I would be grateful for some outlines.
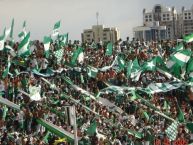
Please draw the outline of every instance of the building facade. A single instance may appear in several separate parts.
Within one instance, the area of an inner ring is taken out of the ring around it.
[[[83,30],[83,33],[81,34],[82,42],[86,42],[90,43],[94,40],[96,42],[101,42],[99,41],[106,42],[110,41],[114,43],[120,39],[120,32],[116,27],[106,28],[102,25],[94,25],[93,27],[92,25],[92,29],[87,29]]]
[[[133,29],[134,33],[134,38],[135,36],[138,40],[139,39],[138,35],[139,31],[137,30],[141,29],[146,31],[147,29],[152,31],[151,35],[151,39],[144,37],[142,38],[146,41],[153,40],[158,40],[163,39],[161,40],[168,39],[175,39],[181,37],[183,34],[182,29],[184,29],[184,27],[182,27],[183,23],[181,20],[181,16],[179,15],[174,7],[166,7],[162,5],[158,4],[156,5],[155,5],[151,11],[146,11],[146,9],[143,10],[143,26],[137,27],[136,27]],[[150,33],[148,32],[142,32],[145,33]],[[156,31],[154,35],[154,30]],[[158,24],[160,25],[157,25]]]
[[[180,17],[180,21],[179,23],[181,30],[182,35],[187,35],[193,33],[193,4],[191,8],[187,10],[183,7],[182,6],[182,11],[179,17]]]

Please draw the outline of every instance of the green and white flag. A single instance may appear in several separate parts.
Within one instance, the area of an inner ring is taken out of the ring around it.
[[[5,41],[5,30],[4,28],[4,32],[2,36],[0,36],[0,51],[4,49]]]
[[[95,120],[90,124],[90,126],[91,127],[87,128],[87,133],[89,136],[93,136],[94,134],[95,132],[96,134],[97,124]]]
[[[52,37],[55,37],[59,35],[60,21],[59,21],[55,23],[53,30]]]
[[[18,34],[18,36],[22,41],[24,38],[24,36],[25,38],[27,34],[26,29],[26,21],[23,22],[23,27],[22,31]]]
[[[13,33],[14,23],[14,19],[12,19],[11,28],[10,34],[10,38],[13,38]]]
[[[20,43],[18,47],[18,56],[24,57],[30,55],[29,42],[30,44],[30,32],[29,32]]]
[[[190,59],[187,65],[186,72],[188,73],[193,72],[193,58],[190,58]]]
[[[98,71],[98,69],[90,66],[87,67],[88,71],[88,76],[94,78],[96,78]]]
[[[11,27],[7,29],[6,28],[5,35],[5,39],[6,41],[9,35],[10,37]]]
[[[183,40],[187,43],[193,42],[193,33],[187,36],[185,36]]]
[[[60,63],[63,58],[64,52],[64,48],[63,50],[62,48],[54,52],[54,54],[57,59],[57,63]]]
[[[171,140],[169,141],[174,141],[176,139],[178,132],[178,127],[179,123],[176,121],[175,121],[165,130],[167,137]]]
[[[60,35],[61,46],[64,46],[68,44],[68,33],[67,33],[63,35]]]
[[[10,65],[11,67],[10,57],[8,57],[8,63],[7,67],[4,71],[2,77],[3,79],[6,78],[9,73]]]
[[[171,57],[172,60],[181,66],[184,66],[189,60],[192,54],[192,52],[186,49],[187,50],[183,50],[179,51],[172,56]]]
[[[83,48],[79,47],[78,46],[78,50],[77,48],[73,53],[71,60],[71,64],[74,65],[75,65],[79,56],[83,51]]]
[[[107,45],[106,51],[105,55],[107,56],[111,56],[113,52],[113,43],[111,42],[110,41]]]
[[[177,47],[176,45],[175,52],[180,51],[184,49],[184,47],[183,43],[180,43]]]
[[[46,36],[44,36],[43,45],[44,43],[44,50],[47,58],[48,58],[50,46],[51,38]]]
[[[143,68],[144,71],[155,71],[156,67],[156,60],[154,57],[153,59],[144,63]]]
[[[135,81],[138,81],[141,75],[142,71],[141,67],[139,65],[137,57],[131,64],[131,71],[130,78]]]
[[[182,86],[184,84],[182,83],[175,82],[172,82],[168,83],[152,83],[148,85],[146,89],[148,93],[149,92],[151,94],[163,92],[167,92],[178,88]]]
[[[29,92],[30,92],[29,96],[31,100],[38,101],[42,100],[41,99],[40,93],[41,91],[41,86],[35,87],[37,86],[31,86],[30,84],[29,88]]]
[[[118,65],[120,70],[123,70],[125,66],[125,62],[123,58],[120,56],[118,56]]]

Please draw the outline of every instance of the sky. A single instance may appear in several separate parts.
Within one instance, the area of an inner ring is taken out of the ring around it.
[[[187,9],[191,8],[193,4],[193,0],[0,0],[0,34],[2,34],[5,27],[10,27],[12,18],[15,18],[14,33],[16,39],[18,34],[22,29],[22,25],[24,20],[26,21],[27,31],[31,31],[31,39],[34,40],[36,39],[43,40],[43,37],[52,33],[52,30],[55,23],[60,20],[61,22],[60,34],[69,32],[69,39],[74,40],[81,40],[81,34],[85,28],[86,29],[90,28],[97,23],[96,18],[96,12],[100,13],[99,14],[99,24],[103,24],[105,27],[116,27],[120,30],[121,36],[123,40],[128,36],[133,37],[133,27],[142,25],[142,12],[145,7],[147,11],[153,10],[152,9],[155,4],[160,4],[171,7],[174,6],[180,12],[183,5]]]

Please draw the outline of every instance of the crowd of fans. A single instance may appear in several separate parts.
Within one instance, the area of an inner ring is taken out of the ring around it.
[[[101,42],[96,43],[96,47],[93,47],[94,42],[90,43],[81,43],[76,40],[73,44],[70,40],[63,48],[64,52],[63,58],[59,63],[53,53],[59,46],[59,42],[51,42],[49,57],[44,54],[44,46],[42,42],[34,41],[30,48],[32,52],[30,56],[24,58],[13,56],[6,50],[0,51],[0,77],[7,66],[7,61],[8,55],[11,59],[10,74],[0,80],[0,89],[2,97],[7,99],[21,107],[19,111],[2,104],[0,104],[0,144],[5,145],[34,145],[55,144],[59,137],[39,124],[36,119],[41,118],[58,126],[71,133],[74,133],[73,126],[70,125],[65,112],[65,106],[71,106],[75,105],[76,110],[77,132],[79,140],[79,144],[86,145],[114,145],[161,144],[165,144],[170,141],[165,132],[166,128],[173,122],[156,113],[153,109],[142,103],[140,99],[132,99],[132,94],[126,92],[120,95],[115,92],[109,92],[101,94],[100,97],[108,100],[124,111],[121,113],[109,108],[98,101],[97,94],[109,84],[120,86],[145,87],[152,82],[163,82],[172,81],[168,77],[156,71],[149,71],[142,74],[139,81],[135,82],[126,76],[126,69],[118,72],[112,68],[105,71],[98,71],[96,78],[89,77],[88,73],[87,66],[92,66],[96,68],[101,68],[112,64],[117,54],[121,54],[124,58],[126,63],[137,58],[140,64],[158,55],[162,54],[163,60],[167,60],[177,45],[177,41],[163,41],[141,42],[127,38],[125,41],[120,40],[114,44],[113,54],[110,56],[105,56],[106,45]],[[157,93],[150,95],[143,92],[136,92],[142,97],[147,100],[157,108],[164,113],[176,120],[179,114],[178,109],[179,103],[184,114],[184,117],[187,122],[192,122],[192,112],[190,88],[186,87],[179,89],[170,91],[165,93]],[[177,139],[172,143],[177,144],[178,140],[183,144],[187,144],[193,142],[193,133],[186,129],[185,124],[179,124]],[[84,63],[77,63],[76,67],[69,66],[73,51],[80,46],[84,48]],[[41,86],[41,101],[34,101],[18,90],[22,90],[29,93],[29,85],[36,86]],[[40,68],[40,73],[45,74],[48,69],[56,70],[53,76],[45,78],[50,82],[56,85],[57,90],[53,90],[48,84],[43,81],[39,75],[35,74],[31,71],[36,67]],[[74,84],[96,96],[96,100],[90,98],[66,83],[66,77]],[[96,121],[97,127],[97,132],[93,134],[88,134],[86,130],[93,121]],[[193,43],[185,44],[185,49],[193,50]],[[72,144],[67,138],[57,144]],[[15,43],[12,48],[17,52],[19,42]],[[80,103],[76,102],[65,96],[69,96]],[[20,72],[27,72],[18,74],[15,71]],[[7,46],[10,43],[6,42]],[[86,107],[91,109],[85,109]]]

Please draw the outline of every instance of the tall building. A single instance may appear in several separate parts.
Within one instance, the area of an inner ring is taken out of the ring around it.
[[[106,42],[110,41],[114,43],[120,39],[120,32],[116,27],[106,28],[102,25],[95,25],[91,27],[93,28],[91,29],[87,29],[83,30],[83,33],[81,34],[82,40],[82,42],[88,42],[90,43],[93,39],[96,42],[103,41],[101,42]]]
[[[193,33],[193,5],[192,5],[191,9],[187,10],[183,7],[182,6],[182,11],[179,17],[180,17],[180,21],[179,23],[182,35],[186,35],[192,33]]]
[[[134,33],[134,35],[137,39],[141,39],[142,38],[138,37],[138,33],[143,33],[143,39],[146,41],[152,40],[167,39],[174,39],[178,37],[178,17],[176,9],[173,6],[172,8],[163,6],[159,4],[156,4],[151,11],[146,11],[146,9],[143,10],[143,26],[136,27],[133,29]],[[147,35],[149,37],[144,37]],[[141,32],[140,30],[141,28]]]

